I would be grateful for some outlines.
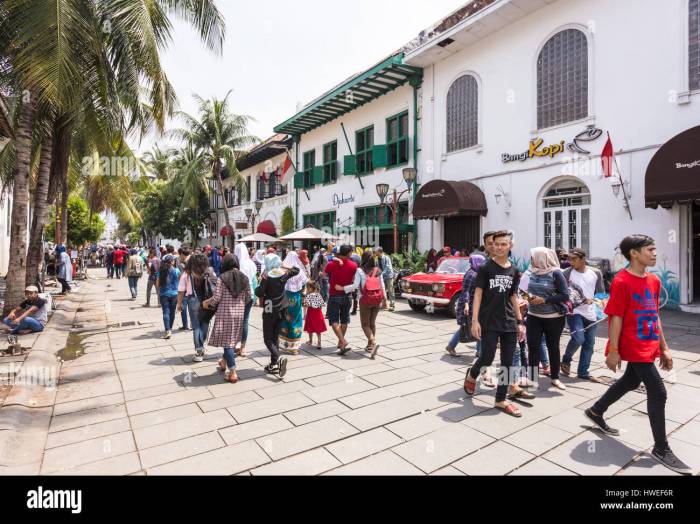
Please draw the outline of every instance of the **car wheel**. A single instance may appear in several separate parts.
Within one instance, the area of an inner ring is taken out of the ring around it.
[[[413,311],[422,311],[425,309],[426,305],[427,304],[415,302],[409,299],[408,303],[410,307]]]

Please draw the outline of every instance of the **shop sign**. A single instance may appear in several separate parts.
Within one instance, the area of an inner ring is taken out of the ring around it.
[[[591,142],[597,140],[604,132],[594,126],[588,126],[585,130],[577,135],[568,145],[565,140],[549,145],[544,145],[544,139],[540,138],[531,139],[528,150],[520,153],[512,154],[506,153],[502,154],[502,162],[506,163],[518,161],[523,162],[533,158],[540,158],[545,157],[552,158],[568,150],[573,153],[587,155],[591,155],[590,151],[586,150],[583,146],[586,142]]]
[[[342,192],[340,195],[336,194],[333,195],[333,206],[338,208],[342,205],[355,202],[355,195],[350,195],[346,197]]]
[[[440,190],[432,193],[426,193],[420,194],[421,198],[441,198],[445,196],[446,191],[444,188]]]

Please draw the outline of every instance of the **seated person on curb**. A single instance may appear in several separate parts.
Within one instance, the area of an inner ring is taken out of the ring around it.
[[[2,326],[5,333],[10,333],[14,335],[20,334],[21,335],[43,331],[48,319],[47,305],[47,301],[39,296],[38,288],[35,286],[28,286],[25,290],[25,300],[19,304],[19,306],[12,310],[8,316],[3,320],[4,326]]]

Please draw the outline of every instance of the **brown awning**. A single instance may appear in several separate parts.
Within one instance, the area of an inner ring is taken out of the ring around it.
[[[434,180],[422,186],[416,197],[413,213],[415,219],[436,219],[440,217],[471,216],[486,216],[488,211],[485,196],[479,187],[467,181],[456,181]]]
[[[690,129],[676,136],[663,145],[651,160],[647,169],[645,182],[646,190],[645,195],[646,207],[656,208],[660,206],[667,208],[671,207],[675,202],[686,203],[700,198],[700,126]]]

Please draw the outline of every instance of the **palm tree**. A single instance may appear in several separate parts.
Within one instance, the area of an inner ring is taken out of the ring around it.
[[[0,6],[0,88],[4,87],[5,79],[11,79],[14,95],[23,97],[15,133],[14,205],[11,242],[12,274],[8,276],[5,311],[14,306],[21,293],[26,276],[26,245],[29,157],[31,153],[31,133],[37,108],[52,116],[53,142],[48,197],[53,202],[60,189],[64,218],[68,191],[68,169],[77,122],[85,123],[92,129],[101,129],[103,136],[111,136],[117,131],[138,130],[142,135],[155,125],[162,131],[166,117],[173,109],[175,95],[160,64],[159,54],[171,40],[171,16],[183,18],[198,30],[200,36],[210,50],[220,53],[225,31],[224,20],[212,0],[63,0],[59,2],[36,2],[32,0],[4,0]]]
[[[231,91],[222,99],[203,100],[198,94],[194,96],[199,105],[197,118],[180,111],[176,115],[183,119],[186,128],[173,130],[169,133],[201,150],[209,171],[209,177],[216,182],[219,194],[222,200],[226,225],[230,232],[230,239],[235,238],[222,178],[222,170],[225,169],[239,191],[246,190],[245,181],[237,168],[237,161],[245,156],[247,147],[259,142],[258,138],[250,134],[247,126],[253,119],[245,115],[237,115],[230,112],[228,100]]]
[[[173,158],[176,153],[171,149],[166,150],[164,151],[156,144],[151,151],[145,153],[142,158],[142,162],[144,163],[147,170],[157,179],[163,181],[168,181],[172,174],[173,162]]]

